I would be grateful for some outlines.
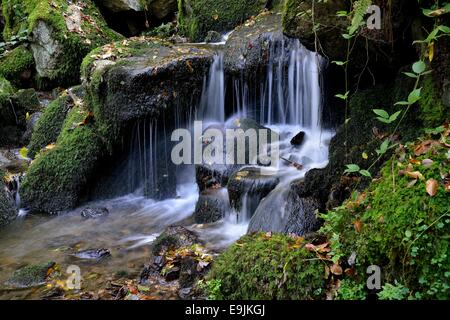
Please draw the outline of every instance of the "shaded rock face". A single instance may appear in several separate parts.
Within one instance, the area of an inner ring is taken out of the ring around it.
[[[195,209],[194,215],[194,219],[195,223],[202,224],[209,223],[213,223],[220,220],[225,217],[226,213],[229,208],[229,204],[227,196],[225,189],[210,189],[201,193]]]
[[[204,0],[179,0],[179,7],[178,18],[180,33],[188,37],[193,41],[203,41],[209,30],[210,31],[224,32],[231,30],[238,25],[250,17],[259,13],[267,5],[267,0],[230,0],[226,1]]]
[[[257,72],[265,71],[270,55],[270,50],[274,50],[273,44],[282,42],[283,38],[281,23],[281,14],[268,12],[259,15],[254,19],[236,28],[229,37],[225,45],[224,66],[227,74],[238,75],[245,74],[247,77]]]
[[[62,47],[59,43],[54,37],[54,29],[44,21],[39,21],[33,31],[33,40],[31,46],[36,65],[36,69],[41,77],[48,77],[52,76],[52,73],[57,64],[62,51]]]
[[[0,227],[5,226],[13,221],[17,217],[18,213],[13,196],[4,184],[3,181],[3,174],[0,169]]]
[[[320,222],[316,216],[316,212],[321,206],[320,201],[313,197],[300,197],[296,185],[299,182],[295,182],[287,188],[279,188],[273,191],[270,195],[265,198],[250,221],[248,231],[249,233],[261,231],[268,232],[292,233],[297,235],[302,236],[320,229]]]
[[[148,6],[149,9],[151,14],[155,16],[156,18],[161,20],[175,13],[177,9],[177,0],[151,0]]]
[[[143,10],[142,1],[140,0],[96,0],[95,2],[105,7],[113,12],[119,12],[131,10],[137,11],[141,11]]]
[[[255,211],[260,201],[270,193],[279,183],[279,179],[275,177],[261,175],[260,168],[253,168],[243,168],[232,176],[229,181],[227,186],[228,188],[229,199],[232,207],[239,212],[243,209],[251,216]],[[246,205],[246,209],[242,207]]]

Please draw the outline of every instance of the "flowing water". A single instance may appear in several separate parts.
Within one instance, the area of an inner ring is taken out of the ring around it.
[[[83,290],[96,289],[118,272],[123,272],[136,278],[150,255],[150,244],[166,227],[174,224],[183,225],[197,232],[211,250],[222,250],[246,233],[249,221],[255,211],[264,210],[264,203],[270,201],[278,202],[287,191],[291,181],[302,178],[309,169],[324,167],[328,161],[328,145],[333,133],[321,127],[321,99],[320,78],[321,58],[302,47],[298,41],[283,40],[272,46],[266,77],[257,88],[253,88],[240,78],[226,82],[222,53],[218,53],[205,80],[203,94],[195,117],[206,121],[222,123],[231,118],[242,117],[252,118],[278,132],[281,138],[279,142],[280,155],[289,161],[281,161],[279,167],[272,169],[281,182],[265,199],[255,199],[243,194],[243,210],[237,214],[231,210],[223,220],[209,225],[194,225],[191,219],[199,194],[192,167],[179,169],[177,185],[175,195],[168,200],[150,200],[145,189],[154,189],[158,184],[158,175],[164,175],[171,169],[166,165],[161,167],[161,163],[167,164],[168,159],[161,160],[158,156],[162,148],[167,148],[167,144],[159,145],[156,140],[158,124],[153,122],[140,123],[133,136],[131,153],[134,160],[128,163],[130,173],[126,184],[131,193],[111,200],[95,201],[75,210],[53,217],[37,215],[24,215],[12,225],[2,230],[0,234],[0,283],[4,283],[14,270],[24,265],[54,261],[64,267],[73,264],[79,265],[85,279]],[[71,251],[104,247],[111,251],[111,257],[95,264],[72,260]],[[80,213],[84,207],[106,207],[110,213],[107,218],[95,220],[82,220]],[[305,132],[305,140],[300,147],[291,146],[290,140],[301,131]],[[15,298],[33,297],[32,292],[3,292],[4,297]],[[226,95],[233,97],[234,106],[226,106]],[[301,163],[304,167],[299,171],[291,163]],[[165,128],[163,139],[170,136]],[[225,188],[223,197],[228,197]],[[283,214],[280,208],[278,214]]]

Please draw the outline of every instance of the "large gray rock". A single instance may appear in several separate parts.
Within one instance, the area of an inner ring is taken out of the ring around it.
[[[176,12],[177,8],[177,0],[146,0],[149,1],[148,8],[150,9],[150,13],[154,16],[159,19],[163,19],[172,14]]]
[[[44,21],[40,20],[36,25],[32,33],[33,35],[31,46],[36,65],[36,70],[41,77],[51,77],[56,68],[63,49],[62,44],[58,41],[56,39],[54,35],[55,31],[53,27]]]
[[[316,216],[316,212],[321,206],[320,202],[315,197],[303,197],[299,196],[298,186],[299,182],[295,182],[290,185],[285,186],[281,185],[269,194],[261,203],[251,220],[248,228],[248,232],[276,232],[289,234],[291,233],[302,236],[318,230],[320,226],[320,222]]]
[[[144,7],[143,5],[144,1],[138,0],[96,0],[96,4],[97,3],[103,6],[109,10],[113,12],[119,12],[132,10],[137,11],[141,11],[145,8]]]
[[[195,209],[194,215],[194,219],[195,223],[202,224],[209,223],[213,223],[225,217],[226,213],[229,208],[229,202],[226,193],[223,189],[210,189],[201,193]]]
[[[3,174],[0,168],[0,228],[10,223],[17,217],[18,213],[13,197],[11,193],[7,188],[3,182]]]

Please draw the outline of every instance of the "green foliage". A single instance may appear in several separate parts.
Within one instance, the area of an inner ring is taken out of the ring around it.
[[[221,32],[228,31],[252,16],[257,14],[265,7],[266,1],[262,0],[230,0],[226,1],[204,0],[178,0],[179,11],[178,16],[179,32],[183,35],[188,37],[193,41],[202,41],[206,36],[209,31],[214,31]]]
[[[299,244],[300,238],[295,239],[286,235],[276,234],[254,234],[245,236],[217,258],[208,277],[207,281],[220,281],[220,286],[215,286],[215,295],[225,299],[317,299],[323,297],[325,284],[324,271],[325,263],[304,248],[302,244]]]
[[[388,283],[384,285],[382,291],[378,293],[378,296],[380,300],[404,300],[408,297],[409,291],[409,289],[404,286],[396,281],[395,280],[395,285]]]
[[[0,57],[0,75],[13,82],[18,85],[20,77],[23,72],[28,70],[32,70],[34,66],[34,59],[32,53],[28,49],[23,46],[19,46],[5,54],[4,56]]]
[[[448,236],[450,221],[448,208],[449,194],[445,190],[443,178],[448,171],[448,149],[439,143],[435,143],[431,148],[423,147],[419,140],[416,144],[409,144],[404,148],[399,148],[395,156],[385,164],[381,172],[381,178],[375,182],[363,193],[349,200],[342,206],[323,216],[325,224],[321,231],[331,239],[333,250],[332,254],[341,257],[349,257],[354,251],[357,256],[357,269],[360,274],[364,274],[367,267],[371,265],[381,266],[386,282],[392,283],[396,280],[401,279],[402,284],[410,289],[415,296],[419,295],[425,299],[449,299],[449,275],[448,270],[450,263],[448,252]],[[433,197],[426,191],[426,180],[434,179],[439,183],[436,193]],[[416,156],[417,148],[421,148],[421,154]],[[355,228],[355,220],[361,227]]]
[[[365,300],[366,296],[366,291],[365,284],[363,283],[358,283],[355,281],[351,279],[345,279],[340,282],[340,286],[337,292],[336,299],[337,300]]]
[[[364,17],[366,14],[369,7],[372,3],[372,1],[370,0],[358,0],[353,3],[353,12],[352,17],[351,24],[348,29],[348,33],[351,37],[352,36],[358,31],[363,23]]]
[[[224,298],[221,293],[221,290],[222,284],[220,279],[215,279],[207,281],[201,280],[197,285],[199,289],[206,293],[208,300],[224,300]]]
[[[432,77],[426,77],[422,82],[423,87],[422,92],[422,98],[418,104],[419,108],[420,118],[423,122],[424,126],[428,128],[433,128],[439,126],[445,118],[449,116],[446,112],[446,110],[442,102],[439,91],[436,89],[435,84]]]

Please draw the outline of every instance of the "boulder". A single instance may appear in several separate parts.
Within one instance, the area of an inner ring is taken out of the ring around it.
[[[133,10],[134,11],[142,11],[144,10],[143,1],[139,0],[95,0],[96,3],[104,7],[113,12],[120,12]]]
[[[209,31],[206,36],[205,41],[207,43],[217,43],[221,41],[222,37],[222,36],[219,32],[215,31]]]
[[[213,223],[220,220],[225,217],[226,213],[229,208],[229,203],[225,189],[208,189],[201,193],[195,209],[194,216],[194,221],[198,224]]]
[[[15,205],[14,198],[10,191],[6,186],[4,182],[4,172],[0,168],[0,227],[5,226],[13,221],[18,215],[18,211]]]
[[[301,131],[292,138],[290,142],[292,146],[297,146],[297,147],[302,145],[305,138],[306,133],[302,131]]]
[[[78,259],[85,260],[95,261],[97,262],[111,256],[111,253],[109,249],[88,249],[86,250],[82,250],[71,254],[71,256]]]
[[[5,284],[9,287],[16,288],[28,288],[45,284],[49,271],[49,270],[55,266],[55,262],[48,262],[50,263],[39,265],[29,265],[15,271],[11,277],[7,280]]]
[[[42,115],[37,122],[28,146],[28,157],[33,159],[38,152],[45,147],[53,143],[55,143],[62,129],[64,121],[68,112],[75,104],[74,99],[78,102],[83,100],[84,94],[83,87],[79,86],[70,89],[63,92],[43,110]]]
[[[227,73],[235,75],[251,75],[259,71],[265,72],[271,53],[281,44],[283,40],[288,40],[283,35],[281,23],[281,16],[279,13],[266,11],[251,19],[236,28],[231,34],[225,44],[224,66]]]
[[[109,215],[109,211],[107,208],[99,207],[94,208],[90,207],[83,209],[81,213],[82,218],[87,220],[88,219],[98,219],[107,217]]]
[[[267,196],[279,183],[279,179],[270,175],[263,175],[260,168],[250,167],[246,167],[235,173],[230,179],[227,186],[228,190],[229,198],[232,207],[239,212],[244,210],[251,216],[255,211],[261,200]]]
[[[12,82],[16,86],[21,86],[19,87],[27,86],[31,83],[34,72],[35,67],[33,55],[29,47],[24,45],[20,45],[2,55],[0,59],[0,75]]]
[[[12,0],[5,3],[4,9],[6,25],[4,31],[4,36],[7,41],[23,30],[29,30],[31,41],[31,47],[39,80],[41,86],[53,85],[66,86],[79,82],[79,69],[82,59],[90,50],[101,45],[121,38],[121,36],[109,29],[101,14],[91,0],[81,1],[76,1],[72,3],[62,0],[55,0],[50,2],[46,0],[41,0],[24,3],[20,0]]]
[[[257,14],[266,7],[267,0],[233,0],[225,1],[203,0],[179,0],[179,10],[178,15],[179,29],[181,34],[188,37],[193,41],[203,41],[209,31],[224,32],[229,31],[250,17]]]
[[[294,182],[290,185],[276,189],[267,197],[263,200],[253,216],[250,222],[248,229],[249,233],[262,231],[263,232],[273,232],[289,234],[291,233],[296,235],[303,236],[320,229],[320,222],[316,216],[316,212],[321,206],[321,202],[317,199],[313,197],[301,197],[298,190],[304,183],[300,182]]]
[[[178,7],[177,0],[146,0],[150,3],[146,5],[149,10],[151,15],[155,16],[157,19],[161,20],[172,15],[177,11]]]
[[[200,242],[198,236],[193,232],[183,227],[179,226],[171,226],[166,229],[153,243],[152,252],[154,256],[160,256],[169,250],[176,250],[183,247],[189,247]]]

